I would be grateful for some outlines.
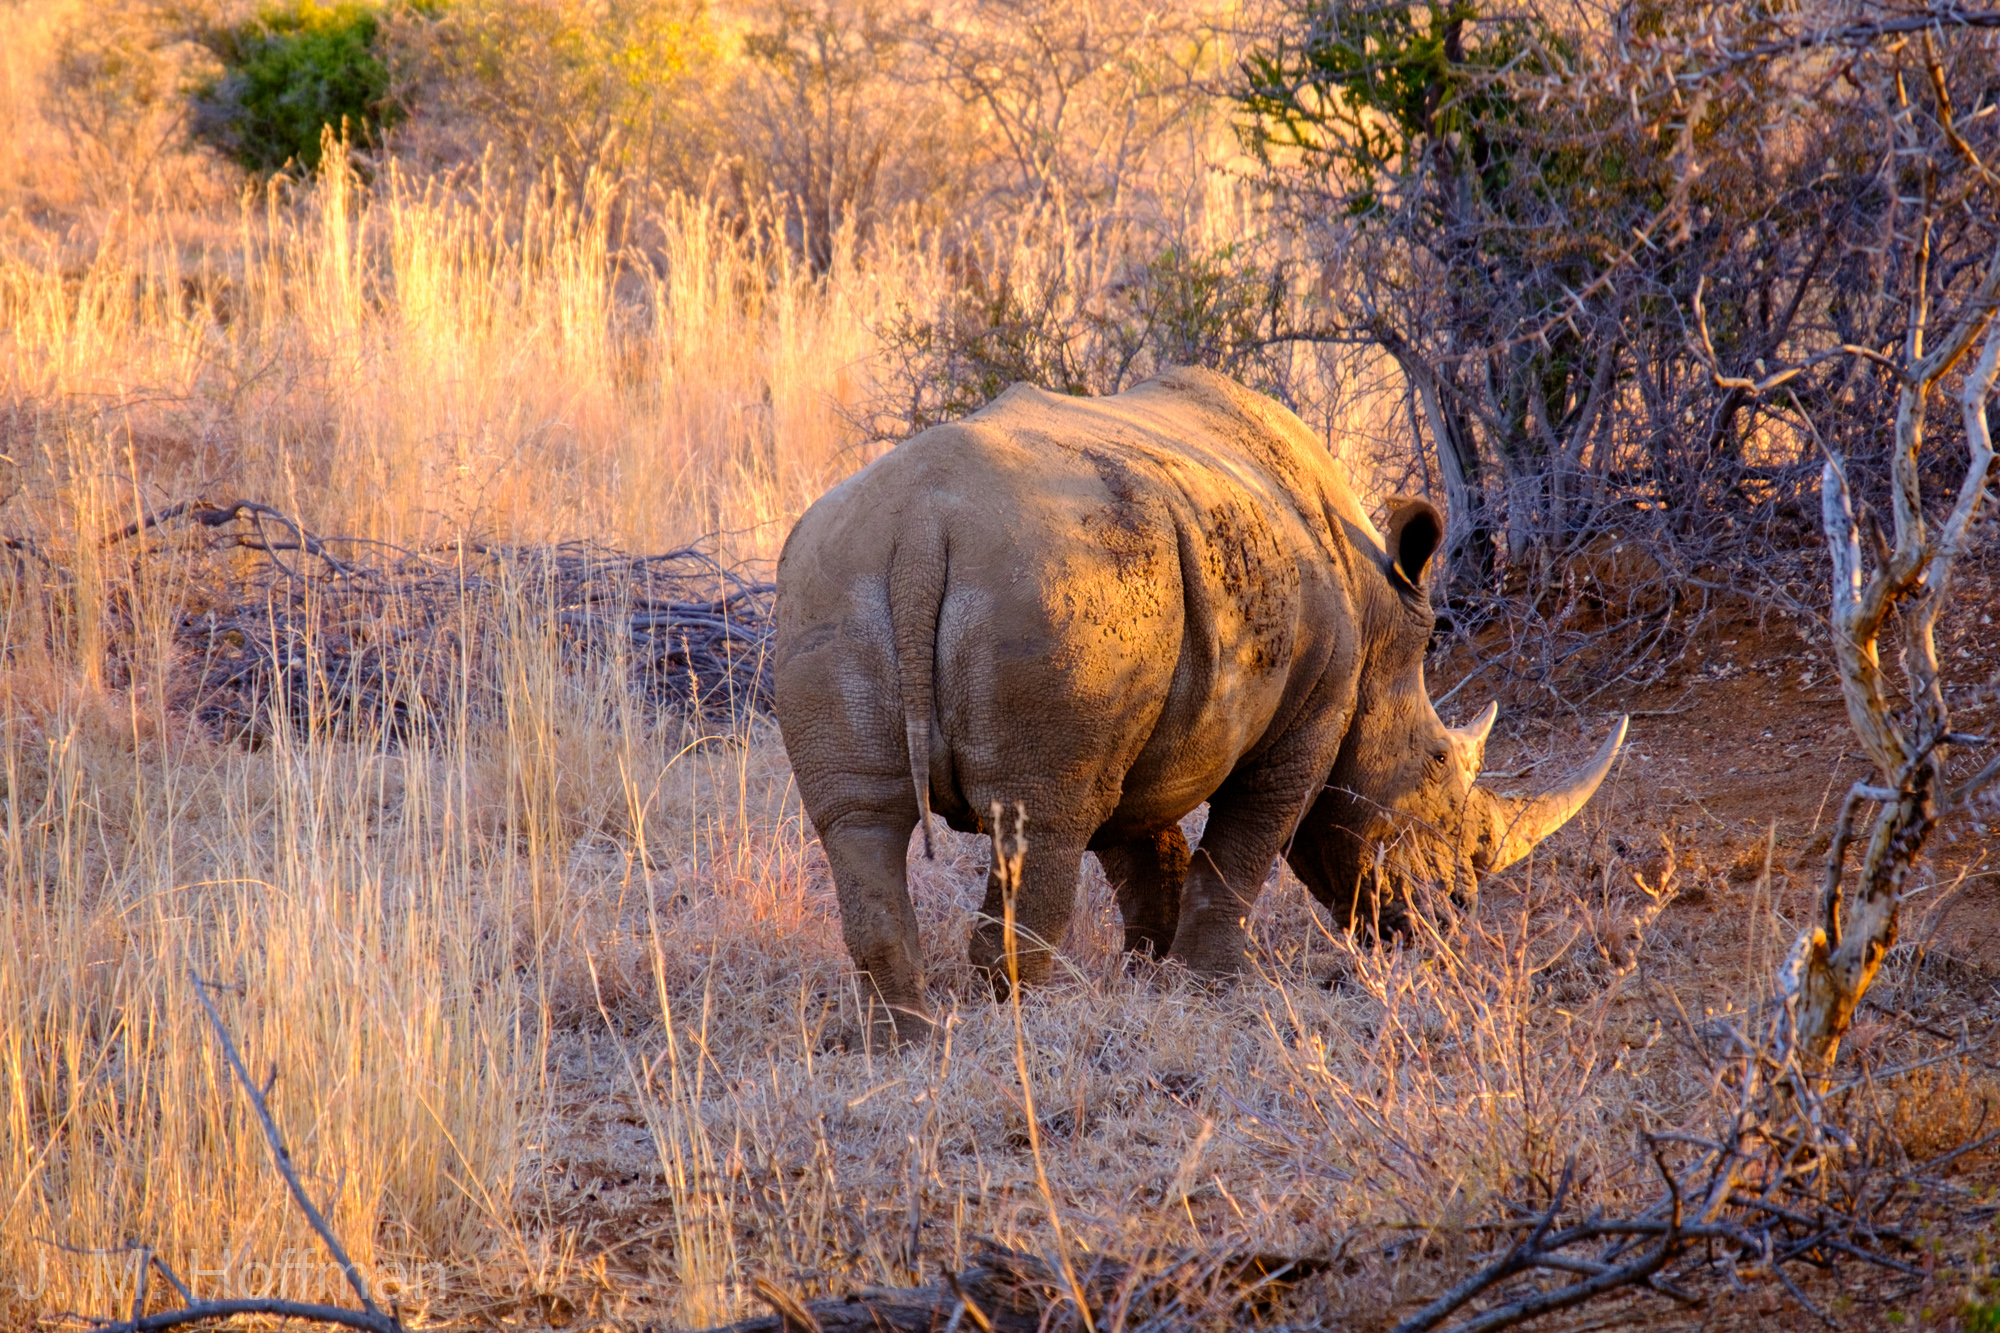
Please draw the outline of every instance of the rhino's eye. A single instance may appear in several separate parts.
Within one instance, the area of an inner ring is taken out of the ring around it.
[[[1441,749],[1431,752],[1428,761],[1428,768],[1433,775],[1441,774],[1445,769],[1449,759],[1449,755],[1447,751]]]

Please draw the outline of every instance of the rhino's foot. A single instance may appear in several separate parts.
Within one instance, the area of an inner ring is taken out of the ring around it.
[[[985,976],[992,988],[997,1002],[1006,1003],[1011,999],[1013,992],[1010,976],[1017,976],[1021,987],[1025,990],[1046,984],[1053,973],[1053,954],[1045,948],[1018,948],[1011,973],[1004,948],[997,939],[985,939],[983,933],[976,931],[968,948],[968,958],[972,965]]]
[[[1249,950],[1249,939],[1240,919],[1212,919],[1205,923],[1184,919],[1183,927],[1176,934],[1169,956],[1184,965],[1192,977],[1200,979],[1203,984],[1226,984],[1233,981],[1246,967]]]
[[[937,1036],[938,1026],[928,1014],[918,1010],[900,1009],[894,1013],[891,1027],[894,1043],[898,1046],[926,1046]]]
[[[861,1020],[831,1024],[822,1033],[818,1048],[824,1052],[885,1054],[900,1049],[927,1046],[937,1034],[938,1026],[926,1012],[905,1008],[891,1009],[878,1003],[870,1005]]]

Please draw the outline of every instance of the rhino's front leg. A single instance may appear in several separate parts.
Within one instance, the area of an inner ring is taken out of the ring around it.
[[[1182,891],[1190,865],[1190,849],[1178,824],[1097,850],[1098,858],[1116,895],[1124,926],[1124,948],[1129,952],[1165,957],[1171,947],[1177,927]]]
[[[1244,969],[1248,948],[1247,920],[1275,861],[1295,825],[1310,784],[1304,780],[1278,784],[1256,782],[1237,789],[1235,778],[1211,799],[1209,817],[1184,882],[1171,954],[1198,975],[1217,978],[1234,975]]]

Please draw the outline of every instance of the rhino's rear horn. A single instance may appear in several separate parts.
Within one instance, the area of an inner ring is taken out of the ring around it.
[[[1498,712],[1497,702],[1491,702],[1472,721],[1461,727],[1446,727],[1467,782],[1476,780],[1483,764],[1484,751]]]

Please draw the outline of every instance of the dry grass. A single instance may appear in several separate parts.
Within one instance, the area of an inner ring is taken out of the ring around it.
[[[280,724],[257,751],[220,745],[173,708],[176,620],[203,608],[184,570],[97,539],[165,498],[269,496],[329,531],[422,547],[469,536],[515,543],[585,535],[640,550],[725,527],[738,557],[770,556],[789,516],[860,458],[841,409],[866,389],[867,307],[880,280],[844,265],[818,284],[736,237],[694,203],[666,200],[656,214],[665,265],[640,273],[612,262],[602,224],[579,212],[385,183],[369,192],[339,174],[287,198],[247,205],[233,234],[198,211],[136,207],[77,244],[41,233],[0,257],[0,455],[7,531],[34,541],[0,592],[0,939],[1,1271],[24,1276],[0,1296],[26,1310],[105,1309],[127,1261],[60,1250],[144,1236],[214,1283],[242,1283],[245,1264],[305,1260],[311,1238],[285,1206],[192,1008],[191,970],[235,989],[230,1015],[254,1060],[276,1063],[279,1113],[362,1262],[505,1270],[540,1288],[575,1258],[518,1215],[552,1097],[551,1042],[593,1011],[587,961],[597,953],[615,970],[625,922],[599,900],[632,882],[627,855],[780,885],[803,840],[768,868],[745,834],[777,827],[751,787],[723,800],[728,761],[648,717],[611,680],[566,672],[529,589],[471,635],[489,639],[508,706],[492,717],[462,709],[421,749],[302,736]]]
[[[220,744],[172,708],[176,618],[202,609],[173,564],[98,542],[150,504],[203,491],[280,503],[324,531],[427,547],[473,535],[521,543],[584,536],[649,550],[722,529],[735,556],[766,559],[809,500],[868,456],[850,419],[872,394],[878,321],[940,288],[933,248],[886,239],[815,280],[679,198],[652,208],[662,265],[622,260],[593,210],[339,177],[245,209],[234,229],[171,207],[133,207],[83,246],[48,237],[0,257],[0,444],[24,482],[0,520],[39,546],[0,583],[0,1265],[0,1321],[111,1309],[131,1292],[131,1257],[76,1250],[143,1237],[207,1294],[334,1295],[202,1024],[188,976],[212,979],[252,1067],[276,1068],[275,1111],[348,1248],[424,1318],[716,1322],[743,1311],[756,1274],[811,1292],[934,1274],[985,1235],[1036,1249],[1052,1235],[1030,1150],[1012,1026],[961,963],[985,849],[956,835],[913,874],[948,1041],[919,1053],[838,1049],[853,999],[829,882],[767,721],[693,724],[643,713],[616,672],[565,659],[527,592],[475,626],[504,687],[504,709],[460,708],[420,748],[274,727],[258,749]],[[1702,1121],[1715,1072],[1670,995],[1715,961],[1650,943],[1660,912],[1608,849],[1614,833],[1653,845],[1645,796],[1627,787],[1418,951],[1365,950],[1332,933],[1283,875],[1257,910],[1258,973],[1220,997],[1120,957],[1113,901],[1093,862],[1060,979],[1022,1010],[1043,1163],[1072,1243],[1122,1253],[1210,1245],[1350,1256],[1318,1313],[1364,1328],[1469,1243],[1448,1228],[1542,1189],[1574,1157],[1588,1198],[1610,1202],[1645,1184],[1631,1148],[1640,1129]],[[1736,978],[1747,1001],[1780,932],[1761,904]],[[1980,1088],[1940,1084],[1937,1108],[1982,1108]]]
[[[7,453],[43,476],[18,502],[34,530],[58,531],[73,517],[205,490],[255,496],[311,514],[319,530],[422,547],[466,533],[511,542],[590,534],[635,550],[721,527],[740,533],[742,554],[772,554],[784,519],[857,462],[842,413],[864,393],[874,279],[848,270],[815,284],[772,251],[732,237],[700,204],[670,199],[657,213],[663,274],[613,263],[601,211],[533,201],[515,210],[394,181],[366,195],[338,174],[294,203],[246,204],[239,245],[212,247],[200,218],[146,211],[81,264],[16,259],[0,268],[0,296],[12,333],[0,360],[9,405]]]

